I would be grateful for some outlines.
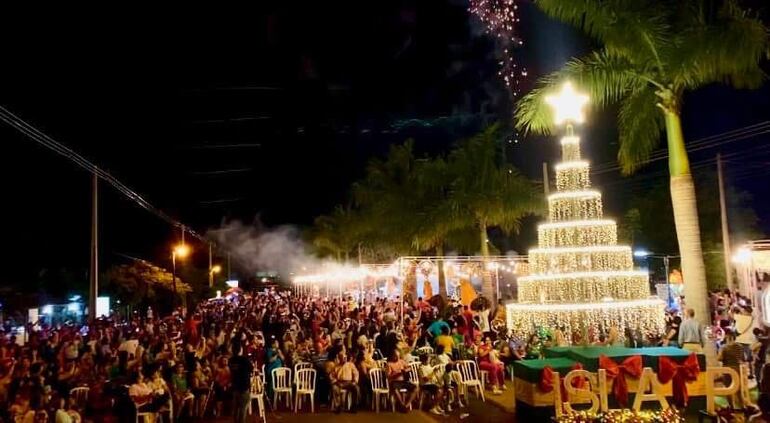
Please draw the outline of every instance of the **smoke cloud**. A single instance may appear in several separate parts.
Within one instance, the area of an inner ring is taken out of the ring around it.
[[[258,221],[251,225],[238,221],[234,221],[223,224],[220,228],[209,230],[207,235],[231,254],[231,258],[252,275],[258,271],[275,271],[285,278],[292,272],[315,268],[320,265],[320,260],[312,255],[308,246],[302,239],[298,228],[286,225],[273,228],[267,228]]]

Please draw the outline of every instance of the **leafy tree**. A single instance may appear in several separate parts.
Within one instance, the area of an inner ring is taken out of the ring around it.
[[[626,217],[637,213],[639,220],[631,225],[638,225],[639,229],[633,243],[655,252],[667,254],[675,254],[677,246],[676,232],[664,228],[673,228],[674,221],[670,196],[666,192],[664,183],[654,185],[643,194],[632,198]],[[701,224],[701,237],[704,248],[704,260],[708,289],[726,287],[722,242],[719,198],[717,186],[717,178],[714,172],[702,173],[695,186],[699,205],[698,211]],[[729,223],[733,245],[742,240],[756,239],[762,236],[759,230],[758,218],[751,205],[751,195],[730,185],[726,185],[726,193]],[[621,228],[629,225],[625,217],[621,221]]]
[[[541,0],[535,3],[548,15],[575,26],[599,42],[601,47],[587,56],[569,61],[563,68],[542,78],[538,87],[521,99],[516,108],[517,127],[526,131],[547,133],[553,119],[543,100],[550,86],[560,81],[571,80],[588,92],[594,102],[601,107],[618,103],[618,124],[620,143],[618,159],[623,170],[629,174],[647,161],[651,152],[659,143],[662,131],[666,134],[669,159],[670,185],[674,218],[683,270],[687,303],[704,323],[708,320],[706,280],[695,191],[680,120],[683,93],[714,83],[725,83],[737,88],[755,88],[763,82],[764,76],[759,64],[768,51],[768,31],[761,21],[740,8],[736,1],[682,0],[676,2],[656,0]]]
[[[363,223],[356,214],[356,211],[348,207],[337,206],[331,214],[317,217],[314,222],[314,228],[311,236],[314,246],[323,254],[331,254],[340,262],[344,256],[345,261],[350,260],[350,253],[358,243],[360,238],[360,227]]]
[[[161,299],[166,299],[173,295],[172,273],[147,261],[135,258],[130,264],[125,264],[112,266],[104,275],[104,289],[128,305],[137,305],[143,303],[154,303]],[[192,291],[190,285],[184,282],[177,276],[177,295],[182,296]],[[163,301],[165,305],[171,305],[171,301]]]
[[[642,230],[641,223],[641,214],[638,208],[630,208],[624,215],[618,226],[618,239],[624,243],[631,245],[635,245],[635,240]]]
[[[452,181],[449,205],[457,220],[465,222],[465,226],[475,228],[478,234],[481,256],[489,257],[488,227],[499,226],[505,233],[518,232],[523,217],[542,212],[544,204],[541,191],[534,183],[523,176],[513,167],[502,165],[497,146],[499,138],[500,125],[492,125],[475,136],[467,140],[451,152],[448,160]],[[495,292],[490,275],[485,272],[481,293],[488,298],[494,300]]]

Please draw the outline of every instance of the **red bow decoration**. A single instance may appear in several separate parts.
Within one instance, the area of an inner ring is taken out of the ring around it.
[[[686,407],[689,398],[686,383],[691,382],[696,380],[700,371],[699,365],[696,354],[692,352],[681,365],[669,357],[661,356],[659,359],[658,380],[664,384],[673,380],[672,387],[674,403],[679,407]]]
[[[537,386],[543,393],[548,393],[554,390],[554,383],[555,373],[552,367],[546,365],[541,372],[541,379]],[[580,377],[573,379],[572,386],[579,389],[583,388],[586,382],[585,377]],[[566,400],[567,394],[564,384],[560,383],[561,396],[563,400]],[[580,363],[576,363],[570,370],[582,370],[583,368]]]
[[[618,403],[622,408],[626,408],[628,401],[628,386],[624,375],[629,375],[636,379],[640,377],[642,373],[642,359],[640,355],[636,355],[626,358],[620,365],[602,353],[599,358],[599,369],[605,369],[607,375],[610,380],[614,380],[613,391],[615,397]]]

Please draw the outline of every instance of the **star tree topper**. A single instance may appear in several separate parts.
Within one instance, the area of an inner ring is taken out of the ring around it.
[[[562,87],[561,92],[556,95],[550,95],[545,98],[546,103],[552,106],[555,116],[555,122],[558,126],[564,123],[584,123],[584,115],[582,109],[589,101],[588,96],[575,91],[570,82],[565,82]]]

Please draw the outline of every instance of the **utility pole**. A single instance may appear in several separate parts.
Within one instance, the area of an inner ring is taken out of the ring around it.
[[[543,176],[544,186],[544,193],[546,197],[549,195],[549,183],[548,166],[547,162],[543,162],[542,165]]]
[[[231,274],[231,255],[228,251],[227,256],[227,280],[231,280],[232,279]]]
[[[212,253],[212,245],[210,242],[208,245],[208,262],[209,284],[209,288],[213,287],[213,273],[212,268],[213,270]]]
[[[91,238],[89,284],[89,300],[88,304],[89,316],[89,324],[92,325],[96,318],[96,307],[98,292],[98,273],[99,269],[98,262],[98,176],[95,171],[92,176],[92,207]]]
[[[717,153],[717,162],[719,193],[722,236],[725,272],[726,284],[728,289],[733,290],[734,288],[734,283],[731,270],[731,248],[728,224],[724,184],[723,173],[723,169],[721,157],[721,153]]]

